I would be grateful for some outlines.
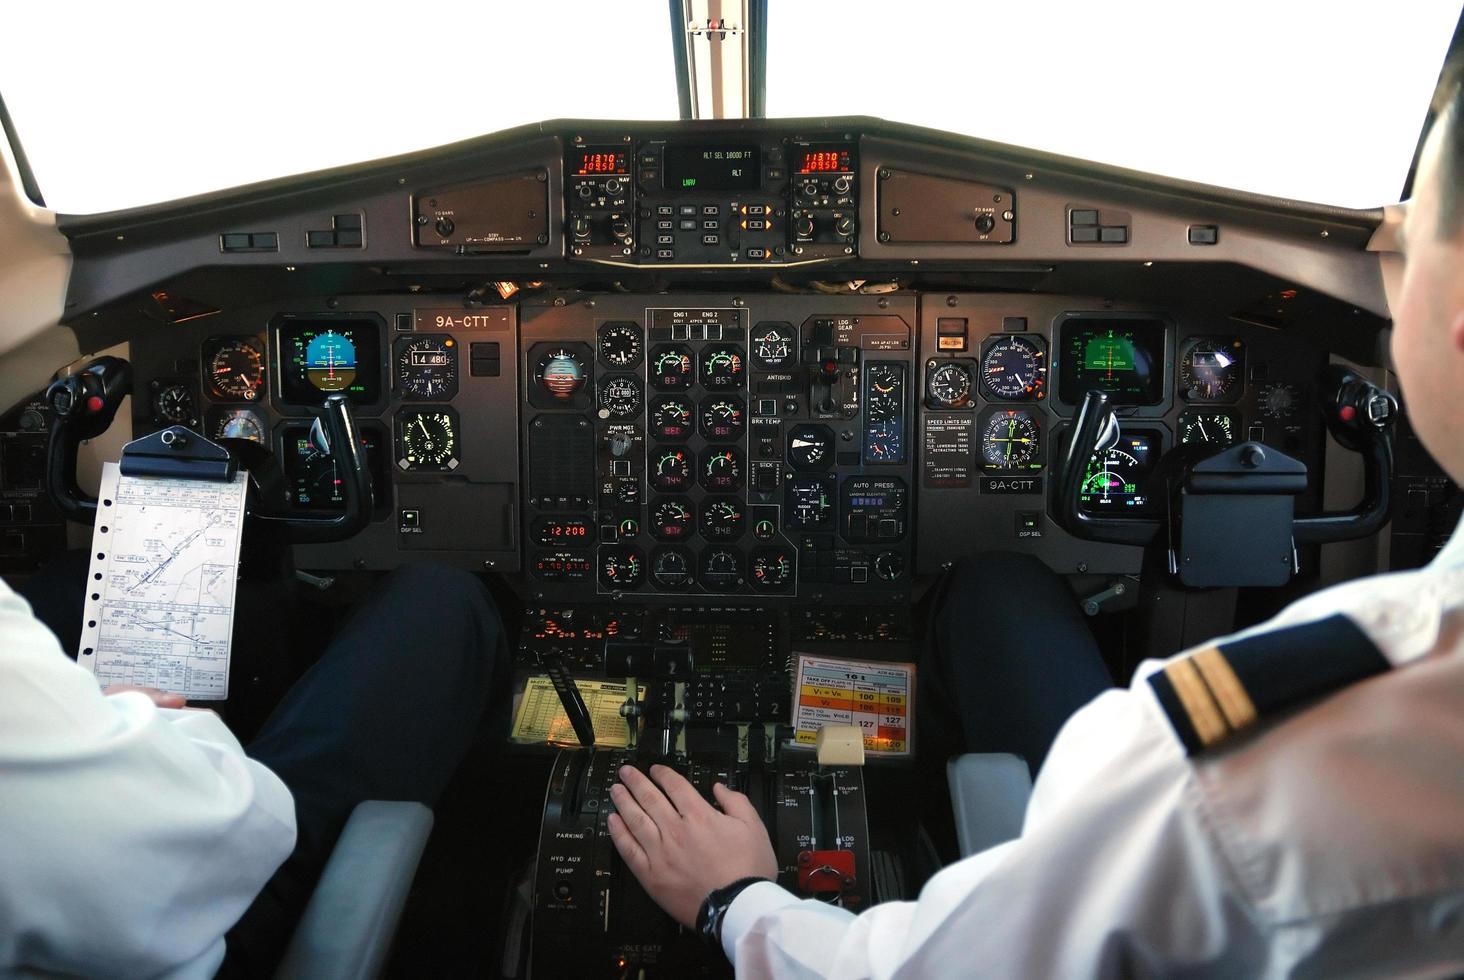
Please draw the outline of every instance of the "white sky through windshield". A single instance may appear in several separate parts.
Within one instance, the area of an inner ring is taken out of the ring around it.
[[[117,209],[435,146],[529,122],[554,118],[674,119],[677,109],[668,12],[665,0],[542,0],[536,3],[415,1],[411,5],[270,0],[234,6],[153,1],[131,3],[22,4],[4,13],[6,53],[0,60],[0,88],[49,207],[78,214]],[[1364,208],[1397,200],[1459,8],[1459,0],[1360,3],[1353,0],[1233,0],[1213,6],[1167,0],[999,0],[824,3],[819,0],[769,0],[768,113],[775,116],[872,115],[1139,169],[1286,197]]]

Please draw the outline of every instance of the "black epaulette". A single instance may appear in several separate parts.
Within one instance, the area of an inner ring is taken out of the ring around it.
[[[1391,665],[1378,648],[1352,620],[1339,613],[1322,620],[1203,648],[1150,675],[1148,680],[1163,710],[1190,757],[1207,751],[1280,712],[1388,670]]]

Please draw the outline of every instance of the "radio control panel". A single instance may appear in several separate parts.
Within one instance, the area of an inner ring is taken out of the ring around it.
[[[712,266],[778,265],[854,256],[857,249],[858,219],[857,140],[851,133],[814,138],[758,135],[695,140],[620,136],[575,138],[565,159],[567,248],[572,259],[633,265]]]

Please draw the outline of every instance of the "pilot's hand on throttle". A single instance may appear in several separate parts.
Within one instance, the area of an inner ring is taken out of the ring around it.
[[[649,894],[667,913],[684,925],[693,929],[701,903],[711,891],[747,877],[777,878],[777,862],[763,822],[746,796],[717,783],[712,790],[723,811],[716,810],[679,772],[657,764],[650,769],[651,778],[631,767],[620,768],[621,783],[612,784],[611,797],[617,811],[608,817],[608,829],[619,854]]]
[[[186,697],[180,694],[166,692],[156,688],[127,684],[113,684],[106,687],[103,691],[104,696],[110,696],[124,692],[133,691],[147,695],[157,707],[166,708],[186,708]]]

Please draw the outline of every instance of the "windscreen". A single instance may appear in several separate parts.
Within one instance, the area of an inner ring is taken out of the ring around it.
[[[897,4],[848,4],[834,9],[819,3],[769,3],[767,109],[774,116],[870,115],[1179,178],[1298,200],[1352,207],[1372,207],[1398,201],[1460,9],[1459,0],[1408,0],[1396,3],[1349,0],[1232,0],[1214,5],[1158,0],[984,0],[977,2],[905,0]]]

